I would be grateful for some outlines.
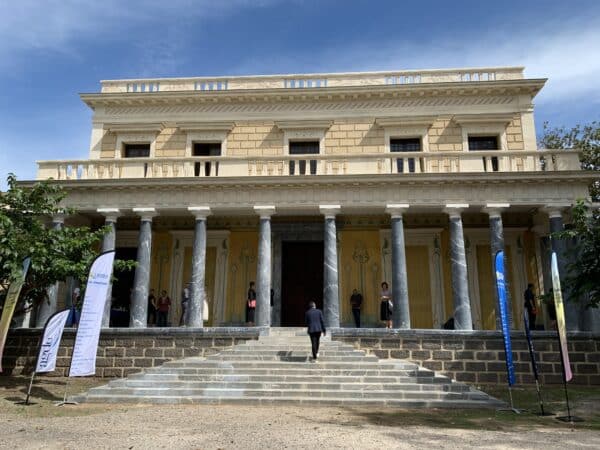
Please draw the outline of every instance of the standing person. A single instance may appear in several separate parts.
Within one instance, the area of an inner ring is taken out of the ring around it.
[[[171,299],[167,294],[166,290],[162,290],[157,302],[158,317],[157,326],[162,327],[167,327],[167,318],[171,303]]]
[[[355,289],[354,289],[351,296],[350,300],[351,306],[356,328],[360,328],[360,323],[361,307],[363,299],[362,295]]]
[[[148,317],[147,321],[148,325],[155,325],[156,323],[156,300],[155,293],[154,289],[150,289],[150,291],[148,297]]]
[[[187,314],[190,297],[190,290],[189,283],[188,284],[182,291],[181,304],[181,314],[179,324],[179,326],[182,326],[186,324],[187,320]]]
[[[247,326],[254,326],[256,305],[256,292],[254,287],[255,283],[251,280],[249,287],[247,295],[246,308],[246,320]]]
[[[322,311],[316,308],[316,303],[312,300],[309,304],[309,308],[305,314],[305,320],[307,327],[307,331],[311,340],[313,361],[317,361],[319,354],[319,347],[321,334],[326,335],[326,330]]]
[[[380,308],[380,320],[386,323],[386,328],[392,329],[392,319],[393,305],[390,292],[388,283],[384,281],[381,285],[381,290],[380,297],[381,301]]]
[[[550,320],[549,325],[551,330],[556,330],[557,324],[556,305],[555,307],[553,287],[552,289],[551,287],[547,295],[547,306],[548,316]]]
[[[526,290],[524,292],[524,306],[527,312],[529,324],[529,330],[536,330],[536,322],[537,312],[535,295],[533,291],[533,284],[529,283]]]

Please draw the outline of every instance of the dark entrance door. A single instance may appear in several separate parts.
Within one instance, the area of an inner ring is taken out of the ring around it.
[[[323,286],[323,242],[294,242],[282,242],[282,303],[281,326],[304,326],[304,315],[309,301],[314,300],[318,308],[322,308]]]

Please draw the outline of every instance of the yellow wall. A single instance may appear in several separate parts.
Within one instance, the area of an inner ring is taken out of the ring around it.
[[[433,326],[430,276],[431,268],[429,262],[428,246],[413,246],[407,245],[406,250],[407,275],[411,328],[432,328]]]
[[[363,305],[361,311],[361,322],[368,323],[376,323],[379,318],[379,296],[382,273],[379,231],[373,230],[355,231],[339,231],[340,247],[340,315],[341,323],[353,324],[350,301],[353,289],[358,289],[363,296]]]
[[[153,232],[150,280],[150,288],[155,289],[157,297],[164,288],[173,301],[178,299],[177,293],[169,292],[171,280],[170,280],[172,256],[171,254],[172,244],[172,236],[167,232]]]
[[[248,285],[250,281],[256,281],[257,263],[258,235],[258,231],[232,231],[229,237],[229,255],[227,273],[227,290],[226,292],[224,322],[244,323],[245,319],[245,308]]]

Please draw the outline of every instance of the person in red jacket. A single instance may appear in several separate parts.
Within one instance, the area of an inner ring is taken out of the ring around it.
[[[166,290],[162,290],[160,296],[157,301],[157,326],[162,327],[167,327],[167,319],[171,303],[171,300],[167,294]]]

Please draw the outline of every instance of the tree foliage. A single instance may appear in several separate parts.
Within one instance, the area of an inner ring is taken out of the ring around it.
[[[19,186],[15,176],[11,174],[7,178],[8,190],[0,195],[0,291],[5,290],[21,269],[23,258],[31,257],[31,263],[26,281],[22,289],[20,305],[17,309],[16,315],[23,312],[28,308],[34,307],[46,298],[47,288],[58,281],[63,281],[68,277],[73,277],[85,286],[89,268],[94,258],[99,254],[100,242],[108,228],[92,230],[88,227],[64,227],[57,229],[47,226],[50,216],[61,213],[69,214],[73,212],[63,207],[61,203],[66,194],[61,187],[50,182],[40,182],[28,187]],[[134,261],[118,261],[114,264],[120,269],[127,269],[133,267]]]
[[[577,125],[571,128],[561,127],[550,127],[547,121],[543,126],[543,134],[538,144],[543,148],[552,149],[576,149],[582,151],[582,168],[585,170],[600,171],[600,122],[595,121],[584,125]],[[600,201],[600,173],[599,177],[594,181],[590,187],[591,198],[596,202]]]

